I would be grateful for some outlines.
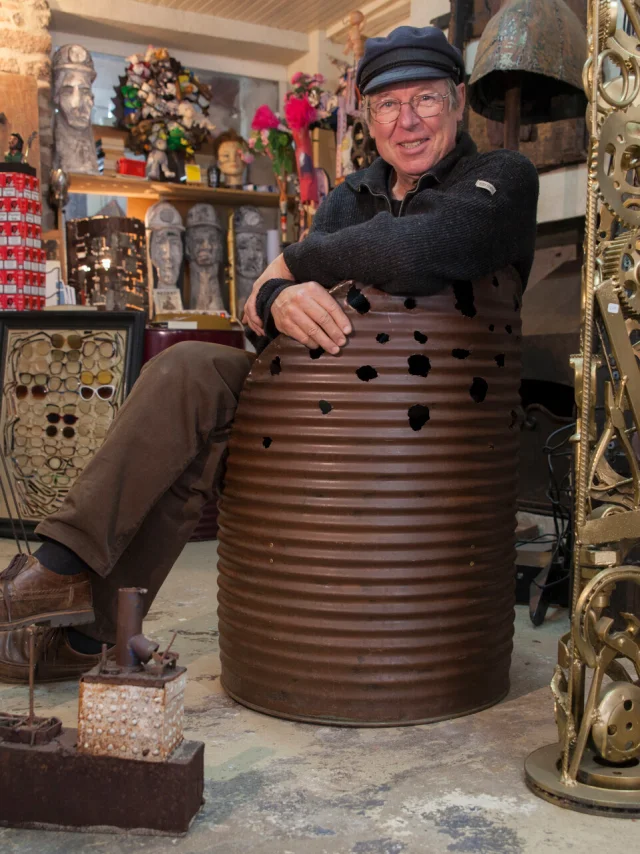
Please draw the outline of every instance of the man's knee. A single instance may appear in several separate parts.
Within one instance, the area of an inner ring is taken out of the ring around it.
[[[244,350],[219,344],[197,341],[185,341],[173,345],[160,353],[146,364],[142,372],[151,372],[176,379],[184,377],[191,381],[200,377],[207,382],[213,373],[222,376],[228,384],[241,386],[249,371],[253,360],[253,355]]]

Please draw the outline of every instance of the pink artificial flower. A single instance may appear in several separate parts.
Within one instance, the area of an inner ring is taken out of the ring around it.
[[[317,111],[311,105],[306,95],[302,97],[290,96],[285,105],[285,117],[290,129],[294,131],[306,128],[317,119]]]
[[[256,138],[254,136],[250,136],[248,142],[248,144],[249,148],[253,150],[255,146],[256,142]]]
[[[244,151],[241,155],[242,162],[246,164],[251,164],[254,160],[255,159],[253,154],[248,151]]]
[[[325,76],[319,73],[317,73],[312,76],[312,81],[319,85],[323,84],[325,80]]]
[[[262,105],[257,109],[253,119],[251,127],[255,130],[262,131],[278,127],[279,121],[274,112],[266,105]]]
[[[291,80],[291,84],[296,86],[304,80],[307,76],[302,72],[297,72],[293,74]]]
[[[269,131],[265,129],[264,129],[260,131],[260,135],[263,146],[268,147],[269,143]]]

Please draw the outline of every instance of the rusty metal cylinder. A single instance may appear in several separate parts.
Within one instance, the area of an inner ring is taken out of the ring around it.
[[[144,601],[143,597],[147,590],[142,588],[119,588],[118,594],[117,629],[115,651],[116,664],[120,667],[130,669],[140,668],[140,659],[129,643],[132,638],[141,634],[144,612]]]
[[[259,356],[243,389],[232,433],[220,516],[219,613],[222,684],[231,697],[255,709],[286,718],[346,725],[395,725],[431,721],[466,714],[494,704],[507,693],[513,628],[516,492],[520,355],[519,282],[514,272],[508,270],[474,283],[461,281],[434,297],[404,299],[361,285],[343,284],[333,292],[350,316],[354,331],[339,357],[311,351],[282,335]]]

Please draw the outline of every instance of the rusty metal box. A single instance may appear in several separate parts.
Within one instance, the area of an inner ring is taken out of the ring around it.
[[[176,668],[156,677],[143,673],[107,674],[95,668],[81,678],[78,723],[78,752],[98,756],[112,756],[149,762],[165,762],[183,739],[184,697],[186,682],[186,668]]]

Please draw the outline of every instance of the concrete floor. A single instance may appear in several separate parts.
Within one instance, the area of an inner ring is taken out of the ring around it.
[[[164,644],[177,629],[176,648],[189,671],[186,705],[186,737],[205,741],[205,805],[187,836],[182,839],[42,832],[0,829],[1,854],[71,854],[88,851],[109,854],[222,852],[226,854],[418,854],[544,854],[548,852],[632,852],[640,850],[635,822],[582,815],[555,808],[530,794],[523,781],[523,761],[529,752],[556,739],[550,691],[547,687],[555,661],[557,637],[567,628],[566,611],[552,611],[542,628],[532,628],[525,608],[518,606],[511,694],[499,705],[478,715],[426,726],[384,729],[350,729],[292,723],[254,713],[230,700],[221,690],[215,610],[216,582],[215,543],[189,544],[160,594],[146,624],[146,632]],[[64,683],[37,688],[36,707],[74,727],[77,709],[77,684]],[[20,687],[0,685],[0,710],[26,711],[27,693]],[[13,552],[12,543],[0,540],[0,558]]]

